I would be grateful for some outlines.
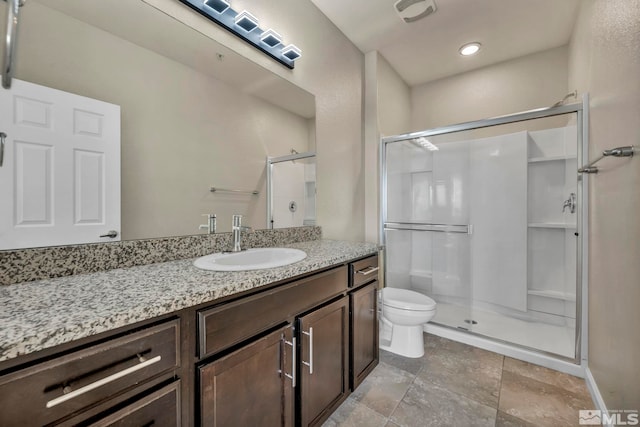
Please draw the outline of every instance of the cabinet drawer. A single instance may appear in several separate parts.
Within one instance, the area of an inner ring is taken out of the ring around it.
[[[120,394],[160,374],[176,369],[179,365],[179,320],[174,320],[68,354],[4,376],[0,380],[0,426],[21,426],[42,425],[71,416]]]
[[[357,287],[378,279],[378,256],[376,255],[354,262],[350,264],[350,287]]]
[[[347,290],[347,269],[345,265],[286,285],[213,308],[199,312],[199,354],[201,358],[216,353],[281,323],[287,319],[315,306],[324,301]]]
[[[176,427],[180,425],[180,395],[179,390],[180,382],[178,381],[146,396],[118,411],[94,423],[90,424],[91,427],[149,426],[160,427]]]

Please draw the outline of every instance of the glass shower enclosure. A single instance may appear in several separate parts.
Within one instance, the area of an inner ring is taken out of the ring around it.
[[[574,104],[391,137],[383,138],[381,148],[381,237],[385,246],[385,286],[409,289],[428,295],[437,302],[437,313],[432,323],[558,357],[576,363],[580,358],[581,280],[584,188],[577,171],[583,157],[582,104]]]

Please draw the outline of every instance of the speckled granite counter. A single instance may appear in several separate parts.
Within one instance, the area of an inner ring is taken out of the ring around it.
[[[271,269],[237,272],[217,272],[200,270],[192,265],[193,259],[189,259],[32,282],[0,287],[0,362],[5,360],[159,316],[189,307],[293,277],[378,252],[378,246],[370,243],[358,243],[328,240],[316,240],[284,246],[305,250],[307,258],[295,264]]]

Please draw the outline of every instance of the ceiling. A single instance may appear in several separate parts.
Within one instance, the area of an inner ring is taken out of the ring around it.
[[[413,86],[529,54],[565,45],[569,42],[575,21],[579,0],[435,0],[437,8],[436,12],[414,23],[405,24],[394,10],[395,0],[310,0],[364,53],[377,50],[391,65],[409,86]],[[464,57],[457,52],[461,45],[473,41],[482,43],[482,49],[476,56]]]

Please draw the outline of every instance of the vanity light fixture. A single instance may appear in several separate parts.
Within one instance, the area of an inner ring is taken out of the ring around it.
[[[272,48],[273,48],[282,43],[282,38],[278,33],[271,29],[266,30],[268,31],[263,32],[260,38],[261,42]]]
[[[204,5],[219,14],[224,13],[228,8],[229,10],[230,5],[227,1],[223,0],[205,0]]]
[[[245,10],[237,15],[234,20],[235,24],[243,30],[247,32],[251,32],[253,30],[258,27],[258,20],[251,14]]]
[[[295,61],[300,58],[302,53],[300,49],[292,44],[285,45],[283,38],[278,32],[270,28],[266,30],[260,28],[258,19],[245,9],[238,13],[231,6],[232,0],[179,0],[184,4],[258,49],[287,67],[293,70]]]
[[[480,50],[481,46],[481,44],[477,42],[471,42],[473,43],[468,43],[460,47],[459,52],[461,55],[466,56],[470,56],[475,54]]]
[[[288,45],[282,49],[282,54],[286,57],[293,61],[297,60],[301,55],[301,50],[294,45],[290,44]]]

